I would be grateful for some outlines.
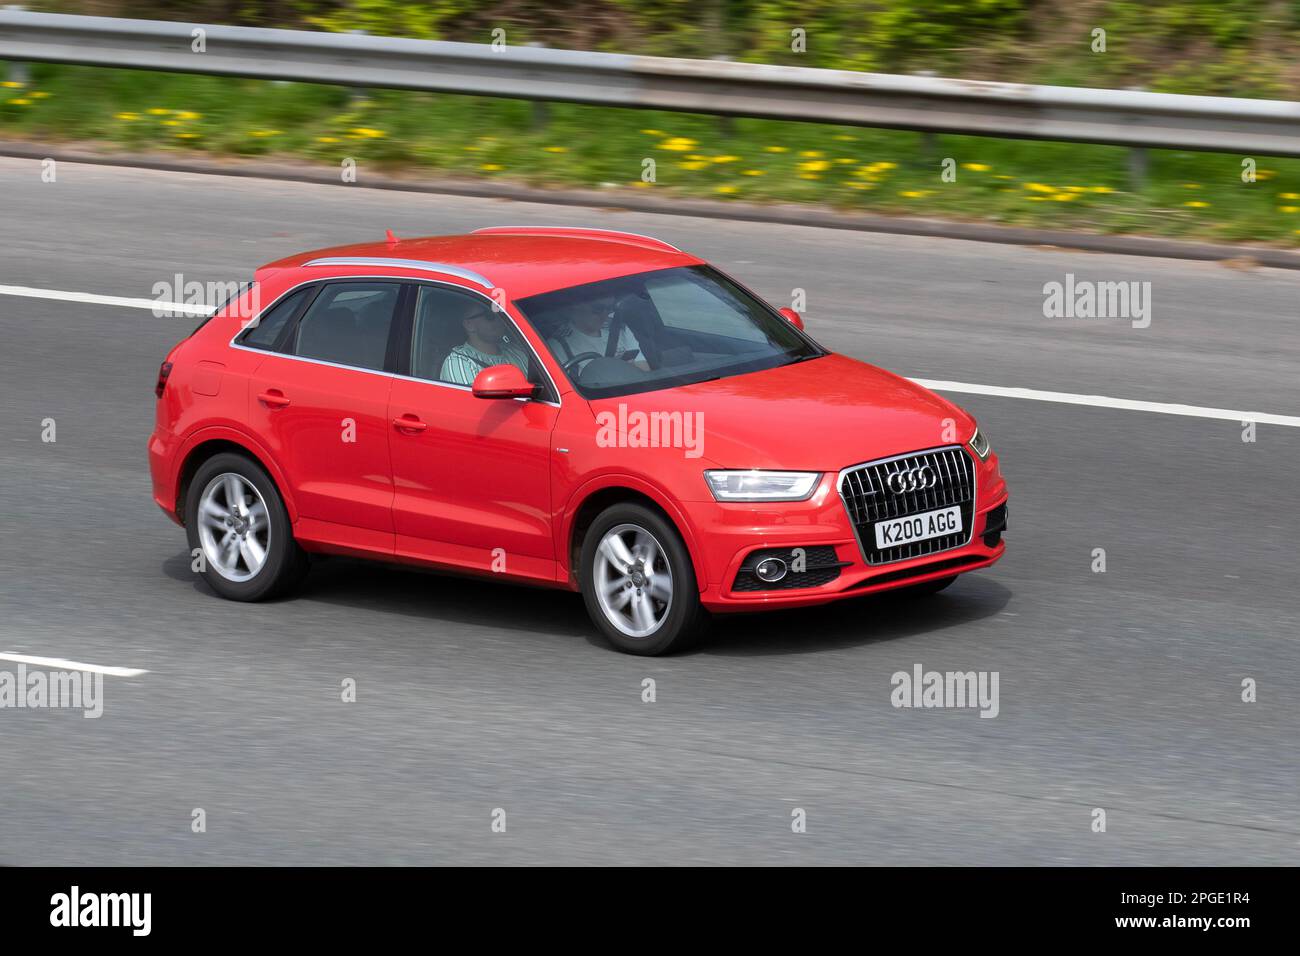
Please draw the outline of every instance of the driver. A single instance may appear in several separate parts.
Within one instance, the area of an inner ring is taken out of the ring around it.
[[[458,312],[448,320],[460,322],[466,337],[465,343],[454,347],[443,362],[440,373],[440,381],[470,386],[479,372],[488,367],[506,364],[513,364],[528,375],[529,355],[506,338],[507,326],[503,314],[481,302],[465,298],[458,306]]]
[[[594,353],[600,356],[606,356],[609,339],[609,323],[614,305],[613,296],[602,296],[577,305],[568,312],[570,321],[561,326],[556,335],[548,340],[549,347],[563,366],[569,363],[573,358],[584,353]],[[640,345],[630,328],[625,324],[620,331],[614,356],[631,362],[643,369],[649,368],[640,351]]]

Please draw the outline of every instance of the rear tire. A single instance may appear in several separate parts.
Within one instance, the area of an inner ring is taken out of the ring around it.
[[[185,505],[186,530],[192,556],[202,559],[200,572],[212,589],[224,599],[248,602],[264,600],[283,593],[299,583],[309,567],[308,557],[293,538],[291,522],[277,487],[262,467],[248,457],[235,453],[220,453],[201,464],[189,484]]]
[[[655,656],[683,649],[699,634],[708,615],[699,603],[699,592],[691,558],[677,530],[657,512],[640,504],[624,503],[610,506],[598,516],[586,533],[580,555],[580,583],[587,609],[594,624],[616,649],[633,655]]]

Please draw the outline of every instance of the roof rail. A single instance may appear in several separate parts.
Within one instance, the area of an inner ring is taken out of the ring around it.
[[[326,257],[311,260],[303,264],[304,267],[327,266],[397,267],[446,274],[465,279],[488,289],[492,289],[494,284],[481,274],[459,266],[436,262],[398,258],[372,257]]]
[[[682,250],[665,241],[656,238],[628,232],[586,227],[560,227],[496,226],[474,230],[473,235],[504,235],[572,237],[623,243],[643,248],[680,253]]]

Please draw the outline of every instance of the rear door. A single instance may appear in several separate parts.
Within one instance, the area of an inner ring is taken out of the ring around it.
[[[355,551],[392,553],[394,543],[392,511],[393,499],[387,409],[393,379],[388,371],[390,335],[404,292],[399,280],[330,280],[313,288],[311,300],[298,308],[296,320],[287,326],[251,378],[249,419],[259,435],[267,442],[289,481],[301,518],[294,532],[302,539]]]

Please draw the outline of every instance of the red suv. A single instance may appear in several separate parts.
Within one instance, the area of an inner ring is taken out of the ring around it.
[[[462,236],[398,239],[306,253],[275,262],[169,353],[158,374],[156,426],[149,444],[154,500],[186,532],[205,579],[223,597],[251,602],[284,591],[304,575],[311,553],[340,553],[581,590],[595,625],[622,651],[654,655],[682,645],[710,613],[808,605],[900,587],[928,593],[1002,557],[1008,494],[995,457],[972,417],[950,402],[896,375],[823,349],[806,334],[799,314],[771,306],[709,264],[658,239],[593,229],[493,228]]]

